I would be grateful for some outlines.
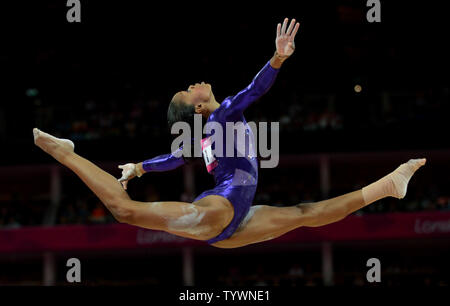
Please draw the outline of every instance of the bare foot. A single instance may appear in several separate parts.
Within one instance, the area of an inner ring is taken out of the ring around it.
[[[52,156],[57,160],[68,153],[74,152],[74,143],[70,140],[57,138],[34,127],[33,131],[34,139],[34,143],[44,151]]]

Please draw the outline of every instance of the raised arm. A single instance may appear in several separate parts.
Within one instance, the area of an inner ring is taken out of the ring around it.
[[[117,181],[121,182],[125,190],[127,189],[127,184],[129,180],[137,176],[139,177],[148,172],[160,172],[169,171],[177,168],[185,164],[183,156],[177,157],[175,156],[175,152],[171,153],[165,154],[152,158],[136,164],[130,163],[123,165],[118,166],[122,171],[122,177]]]
[[[283,25],[279,24],[277,26],[277,33],[275,42],[276,50],[272,57],[255,77],[249,86],[248,86],[230,99],[229,107],[233,115],[239,115],[252,103],[257,100],[269,90],[273,84],[280,68],[285,60],[291,56],[295,49],[295,44],[294,40],[300,24],[295,22],[294,18],[287,29],[288,18],[285,18]]]

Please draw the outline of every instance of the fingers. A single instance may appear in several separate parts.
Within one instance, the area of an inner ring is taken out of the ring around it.
[[[286,33],[286,35],[289,35],[287,36],[291,35],[291,33],[294,27],[295,23],[295,19],[292,19]]]
[[[122,186],[126,191],[127,188],[127,181],[119,181]]]
[[[296,35],[300,25],[300,23],[295,21],[297,20],[294,17],[291,21],[288,28],[287,29],[288,18],[285,18],[282,25],[279,23],[277,26],[277,38],[280,36],[285,35],[289,36],[289,41],[293,41]]]
[[[126,165],[119,165],[118,168],[121,169],[122,169],[122,174],[121,178],[118,179],[118,182],[120,182],[125,191],[126,189],[127,191],[127,185],[131,175],[133,175],[132,174],[128,166],[130,165],[128,164],[124,164]]]
[[[125,190],[127,189],[128,179],[126,177],[122,176],[119,180],[118,178],[119,184],[120,182]]]
[[[281,35],[284,35],[285,33],[288,20],[288,18],[285,18],[281,29]]]
[[[293,41],[296,35],[300,25],[301,24],[297,22],[294,29],[290,35],[289,40],[289,41]]]

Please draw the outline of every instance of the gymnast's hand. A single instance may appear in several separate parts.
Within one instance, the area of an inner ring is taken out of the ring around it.
[[[137,164],[131,163],[126,163],[128,164],[120,165],[119,164],[118,168],[122,169],[122,177],[119,179],[118,180],[126,191],[127,187],[128,181],[137,176],[136,165]]]
[[[296,35],[300,25],[300,23],[296,23],[294,18],[292,19],[290,24],[286,31],[287,24],[288,22],[288,18],[285,18],[282,26],[280,23],[277,26],[277,34],[275,42],[276,46],[276,51],[281,58],[287,58],[292,55],[295,49],[295,44],[294,39]]]

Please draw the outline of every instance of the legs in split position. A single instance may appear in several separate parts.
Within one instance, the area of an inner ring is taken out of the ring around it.
[[[145,228],[165,231],[183,237],[200,240],[207,240],[216,236],[231,222],[234,212],[232,205],[227,199],[219,196],[208,196],[194,203],[176,202],[158,202],[146,203],[131,200],[116,178],[74,152],[74,144],[69,140],[54,137],[37,129],[33,129],[35,144],[71,170],[95,193],[119,222],[127,223]],[[262,205],[253,206],[249,213],[236,232],[230,238],[213,244],[213,246],[224,248],[235,248],[275,238],[301,226],[316,227],[339,221],[355,211],[378,200],[389,196],[401,199],[405,196],[408,184],[412,176],[427,161],[423,159],[412,159],[401,165],[395,170],[377,181],[361,189],[335,198],[313,203],[305,203],[287,207],[274,207]]]
[[[58,161],[73,171],[99,198],[118,221],[150,229],[165,231],[183,237],[200,240],[207,240],[216,236],[232,221],[234,211],[230,202],[221,196],[208,196],[194,203],[176,202],[159,202],[145,203],[131,200],[126,192],[116,178],[101,169],[89,161],[74,152],[74,145],[72,141],[65,139],[60,139],[34,128],[33,131],[35,144]]]

